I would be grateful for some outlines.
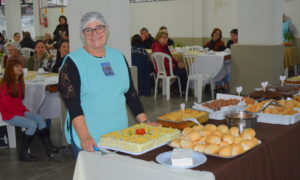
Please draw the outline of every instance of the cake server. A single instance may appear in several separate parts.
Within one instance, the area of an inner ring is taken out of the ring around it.
[[[200,125],[199,121],[197,119],[193,118],[186,118],[188,119],[183,119],[183,121],[191,121],[199,125]]]

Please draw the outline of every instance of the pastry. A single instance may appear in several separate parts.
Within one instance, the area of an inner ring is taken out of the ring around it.
[[[194,151],[198,152],[203,153],[207,145],[205,144],[197,144],[199,145],[195,145],[193,149]]]
[[[230,134],[234,136],[239,136],[239,129],[236,127],[231,127],[229,130]]]
[[[240,154],[244,152],[244,150],[242,146],[243,145],[238,144],[234,144],[233,146],[232,144],[232,156],[235,156]]]
[[[220,156],[227,157],[232,156],[232,146],[230,145],[225,145],[227,146],[220,147],[219,154]]]
[[[228,128],[226,125],[220,125],[216,128],[223,133],[227,133],[229,129]]]
[[[234,138],[231,134],[227,133],[223,133],[222,137],[222,141],[223,141],[229,144],[233,144],[234,140]]]
[[[217,154],[219,150],[219,146],[214,144],[209,144],[211,145],[207,145],[204,150],[204,153],[209,154]]]
[[[221,138],[219,136],[215,135],[211,135],[207,137],[206,142],[208,144],[220,144],[221,142]]]

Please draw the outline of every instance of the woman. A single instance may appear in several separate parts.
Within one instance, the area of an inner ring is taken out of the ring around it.
[[[67,40],[63,40],[58,46],[58,50],[56,60],[54,66],[52,68],[52,72],[57,73],[59,72],[59,69],[66,55],[70,53],[69,46],[69,41]]]
[[[175,44],[174,41],[170,38],[168,38],[168,42],[167,45],[169,46],[173,46],[174,48]],[[168,33],[167,27],[165,26],[161,26],[159,29],[159,31],[163,31]]]
[[[56,26],[56,28],[53,33],[54,37],[54,39],[53,40],[57,42],[59,42],[62,38],[64,36],[69,36],[68,26],[67,22],[67,18],[66,17],[62,15],[62,16],[59,17],[59,25]]]
[[[131,52],[132,64],[133,66],[137,66],[138,72],[138,90],[140,95],[146,96],[150,96],[151,94],[150,75],[150,68],[151,63],[149,60],[148,55],[145,49],[142,44],[143,44],[143,41],[140,35],[139,34],[135,34],[131,39]]]
[[[23,56],[22,56],[20,52],[21,48],[19,44],[15,42],[8,42],[8,44],[7,42],[5,46],[7,53],[6,57],[5,55],[4,58],[4,67],[5,67],[7,62],[11,59],[18,59],[21,63],[24,68],[28,66],[27,65],[28,59]]]
[[[221,40],[222,38],[222,33],[221,29],[217,28],[216,28],[212,31],[211,35],[212,39],[206,42],[203,47],[206,48],[210,49],[208,50],[219,51],[224,51],[225,49],[225,45],[223,41]]]
[[[52,65],[52,61],[53,55],[48,55],[46,51],[46,46],[44,41],[42,40],[37,40],[35,44],[35,54],[29,58],[27,68],[28,66],[28,70],[32,71],[36,71],[40,68],[43,68],[45,71],[50,72]]]
[[[21,42],[20,43],[21,47],[24,48],[29,48],[34,49],[35,44],[36,43],[32,40],[30,32],[23,32],[23,38]]]
[[[169,55],[172,59],[172,63],[173,73],[178,76],[180,77],[180,82],[181,86],[182,92],[184,95],[186,90],[187,77],[187,73],[185,69],[184,64],[183,62],[178,62],[172,55],[167,45],[168,39],[168,33],[163,31],[159,31],[156,36],[155,41],[152,45],[152,52],[161,52]],[[167,75],[170,75],[169,68],[169,63],[166,58],[164,62],[164,63],[166,70]],[[171,89],[173,93],[178,94],[178,90],[176,89],[178,86],[178,84],[174,83],[172,85],[172,89]]]
[[[119,51],[106,46],[109,30],[109,28],[103,16],[100,12],[93,11],[83,15],[80,22],[81,36],[85,46],[69,54],[65,59],[60,72],[59,90],[68,110],[66,124],[66,136],[69,143],[72,143],[75,157],[81,149],[89,152],[94,151],[92,147],[96,146],[100,136],[107,133],[125,128],[128,126],[126,107],[125,103],[127,103],[139,122],[147,122],[147,118],[145,114],[137,93],[134,88],[129,69],[123,54]]]
[[[226,49],[227,48],[229,48],[230,50],[231,46],[231,45],[239,43],[238,42],[238,29],[233,29],[230,31],[230,35],[231,39],[227,41]]]
[[[50,131],[46,128],[46,124],[44,120],[40,115],[32,113],[23,105],[22,101],[24,97],[24,93],[25,87],[23,76],[23,69],[21,63],[16,59],[11,59],[6,66],[4,75],[2,80],[0,83],[0,112],[4,121],[9,124],[15,126],[26,128],[26,130],[22,138],[19,154],[19,161],[34,161],[38,160],[27,151],[33,141],[34,135],[37,131],[40,138],[46,150],[48,157],[53,158],[54,154],[58,152],[57,148],[53,146],[50,137]]]

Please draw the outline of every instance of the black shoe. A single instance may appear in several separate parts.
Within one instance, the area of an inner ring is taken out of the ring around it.
[[[0,148],[7,148],[8,146],[9,145],[4,142],[5,141],[0,140]]]
[[[55,155],[55,154],[59,152],[59,149],[53,146],[50,138],[50,133],[49,129],[45,128],[43,129],[38,131],[38,134],[42,143],[43,144],[46,151],[47,155],[49,158],[53,158]]]
[[[34,136],[35,135],[30,136],[25,134],[24,133],[22,137],[21,146],[19,152],[19,159],[20,161],[24,161],[33,162],[38,160],[39,159],[35,157],[30,154],[28,150],[30,146],[32,143]]]

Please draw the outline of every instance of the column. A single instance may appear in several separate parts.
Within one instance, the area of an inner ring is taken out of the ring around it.
[[[267,0],[263,1],[259,0],[238,0],[238,18],[239,40],[238,45],[232,46],[232,61],[231,65],[232,69],[231,78],[231,88],[232,92],[235,92],[235,86],[244,86],[243,94],[247,94],[253,92],[253,88],[261,86],[259,82],[268,81],[271,85],[279,84],[279,76],[282,75],[284,70],[283,65],[283,59],[282,30],[282,16],[283,12],[282,10],[283,4],[282,0]]]
[[[7,36],[5,36],[9,39],[11,39],[14,33],[17,32],[21,33],[22,30],[21,25],[21,13],[20,0],[8,0],[6,1],[5,2],[5,13],[7,29]]]
[[[70,39],[71,51],[83,46],[82,42],[80,38],[79,25],[81,17],[84,13],[91,11],[100,11],[105,17],[110,29],[110,32],[108,42],[108,46],[121,50],[125,55],[127,60],[131,65],[130,47],[129,10],[129,1],[119,0],[110,1],[104,0],[89,0],[89,2],[78,0],[71,1],[68,5],[68,11],[66,14],[68,18],[69,30]]]

